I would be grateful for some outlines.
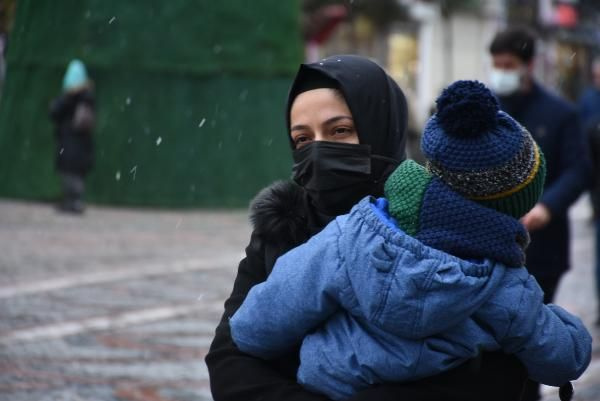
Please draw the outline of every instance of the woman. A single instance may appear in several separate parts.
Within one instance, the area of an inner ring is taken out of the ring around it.
[[[298,365],[298,349],[276,360],[264,361],[241,353],[232,342],[228,320],[240,306],[251,287],[267,278],[277,257],[306,240],[321,229],[337,215],[347,213],[354,204],[366,195],[382,196],[385,179],[405,157],[404,148],[407,111],[405,96],[393,80],[375,63],[357,56],[335,56],[320,62],[301,66],[289,94],[287,112],[288,130],[294,158],[293,175],[295,183],[287,182],[277,183],[261,192],[250,206],[254,230],[244,258],[240,263],[232,294],[225,304],[225,311],[206,359],[214,400],[273,400],[324,401],[328,398],[304,390],[295,380]],[[517,400],[528,373],[516,359],[499,353],[487,353],[446,373],[411,383],[379,385],[356,394],[351,400],[509,400]]]

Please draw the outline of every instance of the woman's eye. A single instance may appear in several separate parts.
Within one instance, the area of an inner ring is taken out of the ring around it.
[[[298,148],[306,144],[311,141],[310,137],[303,135],[301,136],[297,136],[294,140],[295,147]]]
[[[347,127],[338,127],[334,129],[334,134],[337,135],[347,135],[352,133],[352,129],[351,129]]]

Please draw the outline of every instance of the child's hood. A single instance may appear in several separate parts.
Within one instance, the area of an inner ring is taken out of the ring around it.
[[[507,269],[504,265],[489,260],[475,261],[466,261],[425,245],[399,230],[391,228],[371,208],[372,198],[364,198],[348,215],[337,219],[342,229],[338,244],[343,268],[350,284],[343,292],[342,296],[350,301],[351,313],[365,318],[385,330],[409,338],[422,338],[438,333],[456,324],[472,314],[496,291]]]

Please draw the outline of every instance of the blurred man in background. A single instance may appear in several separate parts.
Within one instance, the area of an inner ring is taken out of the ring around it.
[[[593,179],[590,192],[593,210],[596,233],[596,260],[595,273],[598,311],[596,317],[596,325],[600,326],[600,56],[596,56],[592,63],[591,70],[592,85],[585,90],[579,100],[579,107],[583,125],[590,147],[593,165]]]
[[[586,132],[589,141],[593,165],[593,181],[590,189],[592,206],[594,215],[595,233],[595,278],[597,311],[595,324],[600,327],[600,121],[599,123],[590,125]]]
[[[579,105],[583,127],[586,131],[591,129],[592,125],[600,123],[600,56],[597,56],[592,63],[591,75],[592,81],[592,85],[585,90],[579,100]]]
[[[544,193],[536,206],[522,218],[522,222],[531,234],[531,243],[528,247],[526,265],[544,291],[544,302],[552,302],[561,277],[569,269],[569,232],[567,211],[570,206],[586,188],[590,166],[577,109],[566,101],[551,93],[537,82],[533,76],[535,52],[535,35],[525,28],[510,28],[497,34],[489,47],[493,66],[490,78],[490,85],[500,100],[501,108],[512,116],[530,132],[542,149],[547,161],[547,173]],[[540,400],[539,384],[531,382],[527,387],[523,401]]]

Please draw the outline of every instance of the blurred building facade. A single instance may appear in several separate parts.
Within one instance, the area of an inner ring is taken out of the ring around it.
[[[336,53],[356,52],[373,58],[384,65],[405,91],[410,99],[413,129],[419,131],[431,112],[434,100],[442,88],[457,79],[477,79],[487,83],[491,62],[488,52],[488,47],[495,33],[508,25],[519,24],[533,28],[539,35],[536,69],[536,77],[547,85],[573,101],[590,80],[589,65],[593,56],[600,52],[600,0],[493,0],[483,1],[461,0],[427,0],[364,1],[357,0],[349,2],[321,1],[322,5],[347,4],[348,15],[320,48],[320,56]],[[372,10],[380,7],[389,10],[395,7],[384,19],[378,19],[382,13]],[[304,10],[305,14],[315,10],[314,1],[308,1],[314,9]]]
[[[235,0],[224,2],[183,0],[135,2],[84,0],[71,4],[46,0],[0,0],[0,35],[7,34],[6,73],[0,103],[0,196],[51,199],[59,186],[53,170],[53,137],[46,116],[48,100],[55,96],[67,61],[76,56],[85,61],[98,87],[97,164],[90,178],[90,201],[139,205],[196,206],[243,206],[258,189],[274,179],[289,176],[290,157],[284,128],[283,101],[299,62],[338,53],[355,53],[374,58],[397,80],[409,98],[411,155],[418,159],[419,132],[432,111],[433,103],[441,89],[456,79],[478,79],[486,83],[491,62],[487,49],[496,31],[510,24],[524,24],[535,28],[540,36],[536,74],[545,84],[573,100],[590,81],[589,65],[594,56],[600,54],[600,0],[299,0],[280,2]]]

